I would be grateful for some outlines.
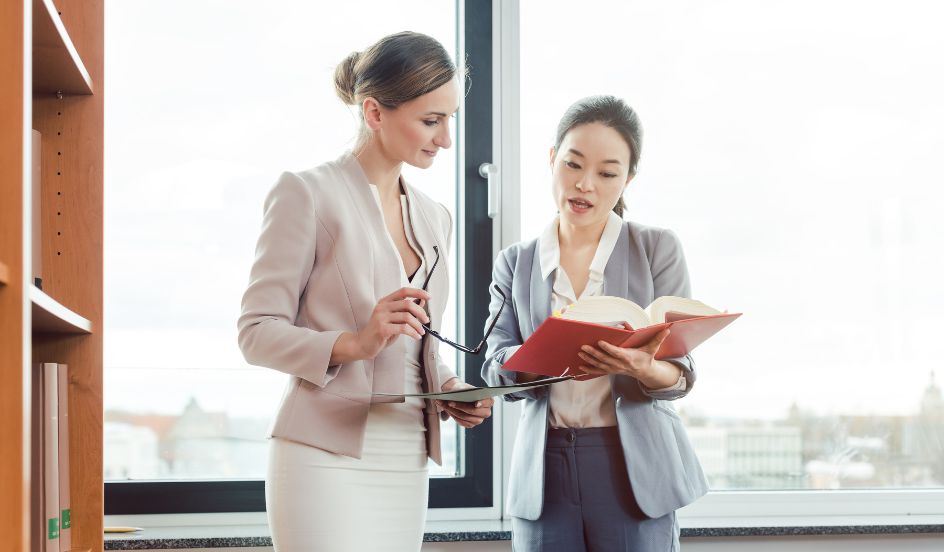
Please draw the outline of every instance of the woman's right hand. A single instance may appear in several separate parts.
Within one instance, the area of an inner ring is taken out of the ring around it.
[[[372,359],[400,335],[406,335],[419,341],[425,333],[420,323],[429,324],[430,320],[422,306],[430,297],[429,293],[420,289],[409,287],[404,287],[378,301],[365,328],[354,335],[353,344],[355,348],[354,355],[361,359]]]

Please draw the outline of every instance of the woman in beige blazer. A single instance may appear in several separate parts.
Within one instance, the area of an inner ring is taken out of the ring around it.
[[[492,401],[451,406],[411,399],[398,403],[378,400],[375,394],[444,391],[467,385],[440,359],[437,340],[428,339],[428,329],[439,330],[449,290],[447,253],[453,224],[448,210],[409,184],[399,175],[403,163],[422,168],[430,167],[438,150],[451,146],[449,123],[460,102],[457,70],[444,48],[433,38],[416,33],[400,33],[383,38],[364,52],[352,54],[336,68],[335,85],[342,102],[359,107],[362,123],[356,147],[336,160],[305,171],[284,173],[266,198],[262,229],[238,324],[240,347],[247,361],[291,375],[273,426],[266,486],[267,513],[276,551],[420,550],[428,496],[427,457],[441,464],[439,421],[450,416],[466,428],[477,425],[490,414]]]

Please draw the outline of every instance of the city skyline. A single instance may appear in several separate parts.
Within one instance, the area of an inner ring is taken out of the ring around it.
[[[924,390],[917,412],[909,416],[818,416],[795,405],[779,420],[758,420],[703,418],[681,409],[680,413],[713,490],[896,488],[944,486],[944,394],[933,378]],[[108,410],[105,414],[105,478],[111,480],[140,479],[223,479],[260,478],[265,475],[269,418],[231,418],[227,412],[203,408],[193,396],[178,415],[157,415],[135,411]],[[455,438],[445,438],[443,444],[444,461],[442,467],[431,465],[431,476],[449,476],[452,468],[457,468]]]

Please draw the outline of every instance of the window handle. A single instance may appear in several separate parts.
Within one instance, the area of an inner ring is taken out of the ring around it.
[[[499,170],[497,166],[487,162],[481,164],[479,168],[479,173],[481,177],[487,180],[488,190],[487,213],[489,218],[495,218],[498,213],[498,174]]]

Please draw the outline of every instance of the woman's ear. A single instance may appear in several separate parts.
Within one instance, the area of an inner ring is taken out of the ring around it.
[[[365,123],[372,131],[376,131],[380,129],[382,125],[382,116],[381,107],[378,101],[372,97],[368,97],[363,100],[362,106],[363,118]]]
[[[623,191],[624,193],[626,189],[631,181],[635,178],[636,174],[634,173],[629,173],[623,187]]]
[[[553,167],[555,159],[556,153],[556,148],[552,146],[549,151],[549,165],[553,172]]]

